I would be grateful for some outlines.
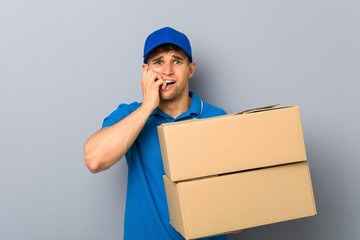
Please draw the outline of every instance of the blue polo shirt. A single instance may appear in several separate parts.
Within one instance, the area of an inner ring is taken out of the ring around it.
[[[147,121],[136,140],[125,155],[128,167],[128,175],[127,190],[125,212],[124,235],[124,240],[181,240],[185,239],[170,225],[166,195],[162,178],[164,171],[158,137],[157,126],[163,123],[173,122],[195,118],[205,118],[227,114],[225,111],[201,100],[195,93],[189,92],[192,101],[189,109],[175,119],[158,109],[154,110]],[[142,104],[138,102],[134,102],[130,104],[120,104],[117,109],[104,119],[103,127],[110,126],[120,121],[138,108]],[[202,238],[209,240],[226,240],[226,235],[207,238]]]

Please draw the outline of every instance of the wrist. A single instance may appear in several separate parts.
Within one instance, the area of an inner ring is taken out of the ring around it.
[[[153,105],[147,104],[143,102],[140,106],[139,109],[139,111],[143,113],[143,114],[148,116],[156,109],[156,105],[155,108]]]

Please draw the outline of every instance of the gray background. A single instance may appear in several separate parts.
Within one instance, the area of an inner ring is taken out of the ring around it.
[[[248,108],[277,103],[285,105],[300,105],[308,157],[310,164],[318,216],[249,229],[230,239],[275,239],[279,240],[298,239],[354,240],[359,238],[360,206],[359,142],[360,138],[359,115],[360,1],[343,0],[333,1],[318,0],[292,1],[285,0],[201,1],[158,1],[32,0],[0,0],[0,7],[0,159],[0,238],[8,240],[37,240],[122,239],[124,204],[126,190],[127,168],[125,161],[121,161],[108,171],[95,175],[88,172],[83,163],[83,144],[87,137],[101,126],[102,120],[122,102],[141,101],[140,83],[143,41],[152,30],[168,25],[187,33],[192,43],[198,68],[191,86],[202,98],[224,108],[230,113]]]

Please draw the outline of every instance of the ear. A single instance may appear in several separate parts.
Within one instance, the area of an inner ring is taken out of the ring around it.
[[[188,79],[191,79],[193,76],[195,72],[196,68],[196,63],[194,62],[190,63],[189,64],[189,74]]]
[[[143,71],[147,71],[148,69],[148,64],[144,64],[146,63],[142,64],[142,67]]]

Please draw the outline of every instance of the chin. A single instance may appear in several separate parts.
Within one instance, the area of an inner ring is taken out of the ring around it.
[[[160,95],[160,99],[163,101],[167,102],[168,101],[172,101],[176,99],[177,98],[176,94],[172,92],[173,93],[169,92],[162,92]]]
[[[166,102],[174,100],[174,98],[170,96],[162,96],[164,95],[160,96],[160,100],[164,102]]]
[[[188,93],[186,91],[184,92],[182,91],[178,91],[175,89],[171,89],[167,91],[161,91],[160,94],[160,98],[161,100],[166,102],[167,101],[175,101],[182,98],[184,96],[188,96]]]

